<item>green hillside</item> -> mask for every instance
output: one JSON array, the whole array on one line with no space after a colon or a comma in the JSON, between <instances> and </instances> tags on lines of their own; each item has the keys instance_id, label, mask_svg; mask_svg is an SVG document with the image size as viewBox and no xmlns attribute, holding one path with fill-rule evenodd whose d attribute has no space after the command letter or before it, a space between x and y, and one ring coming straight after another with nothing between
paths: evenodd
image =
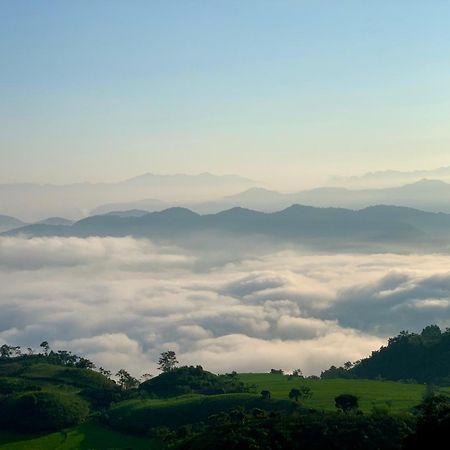
<instances>
[{"instance_id":1,"label":"green hillside","mask_svg":"<svg viewBox=\"0 0 450 450\"><path fill-rule=\"evenodd\" d=\"M58 364L54 364L54 356L33 355L14 358L0 358L0 427L0 450L130 450L151 450L164 448L159 440L126 434L106 427L98 423L97 416L103 408L98 407L98 398L110 400L113 395L123 395L115 382L94 370ZM64 423L83 422L66 429Z\"/></svg>"},{"instance_id":2,"label":"green hillside","mask_svg":"<svg viewBox=\"0 0 450 450\"><path fill-rule=\"evenodd\" d=\"M414 442L415 436L426 441L426 436L444 432L450 424L450 387L444 385L434 388L420 383L357 378L353 369L359 366L348 363L339 368L333 367L323 373L321 378L303 378L301 374L285 375L279 371L272 373L233 373L217 375L204 370L201 366L177 366L175 352L163 352L160 359L166 364L159 376L140 383L122 368L113 379L111 372L101 368L97 370L91 361L64 351L51 352L46 345L42 354L22 354L19 347L5 345L0 347L0 450L158 450L163 448L209 450L213 441L218 449L269 449L267 441L281 449L318 449L313 445L318 442L330 449L342 450L344 444L359 450L403 450L403 442ZM429 327L419 341L415 335L401 334L399 339L390 341L389 349L402 345L423 344L441 353L447 348L447 332L438 334L436 328ZM361 363L367 367L384 360L391 350L382 350ZM367 447L366 439L371 440L372 447Z\"/></svg>"},{"instance_id":3,"label":"green hillside","mask_svg":"<svg viewBox=\"0 0 450 450\"><path fill-rule=\"evenodd\" d=\"M61 431L44 435L27 435L9 432L4 431L0 433L0 450L113 450L158 450L165 447L157 440L145 437L133 436L121 433L102 426L96 423L87 423L76 427Z\"/></svg>"},{"instance_id":4,"label":"green hillside","mask_svg":"<svg viewBox=\"0 0 450 450\"><path fill-rule=\"evenodd\" d=\"M419 404L425 391L425 385L383 381L351 379L353 380L339 379L325 380L305 379L276 374L256 374L251 373L238 375L242 381L256 386L256 391L269 390L273 399L288 399L288 394L291 389L301 386L306 386L310 388L313 394L311 399L305 401L304 406L321 410L335 410L334 398L341 393L348 393L358 396L360 403L360 408L367 412L371 410L373 406L388 407L393 411L406 411Z\"/></svg>"},{"instance_id":5,"label":"green hillside","mask_svg":"<svg viewBox=\"0 0 450 450\"><path fill-rule=\"evenodd\" d=\"M237 394L205 395L195 394L168 399L139 399L123 402L112 407L108 412L108 424L114 428L141 433L145 432L152 428L163 426L167 426L175 428L186 424L206 421L210 416L241 407L250 411L254 408L262 408L273 411L292 411L292 403L286 399L281 400L265 401L255 394Z\"/></svg>"}]
</instances>

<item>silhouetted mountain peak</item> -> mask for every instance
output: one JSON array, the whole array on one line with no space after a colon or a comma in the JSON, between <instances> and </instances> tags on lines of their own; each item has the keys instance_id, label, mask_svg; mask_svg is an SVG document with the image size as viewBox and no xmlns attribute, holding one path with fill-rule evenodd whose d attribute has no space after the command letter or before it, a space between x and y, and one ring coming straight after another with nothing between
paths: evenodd
<instances>
[{"instance_id":1,"label":"silhouetted mountain peak","mask_svg":"<svg viewBox=\"0 0 450 450\"><path fill-rule=\"evenodd\" d=\"M246 208L240 207L234 207L214 214L215 217L221 218L225 217L229 218L234 217L242 217L249 216L264 215L264 213Z\"/></svg>"},{"instance_id":2,"label":"silhouetted mountain peak","mask_svg":"<svg viewBox=\"0 0 450 450\"><path fill-rule=\"evenodd\" d=\"M37 222L37 224L50 225L56 225L69 226L75 223L71 220L65 218L59 217L50 217Z\"/></svg>"},{"instance_id":3,"label":"silhouetted mountain peak","mask_svg":"<svg viewBox=\"0 0 450 450\"><path fill-rule=\"evenodd\" d=\"M439 188L449 188L450 184L447 183L441 180L433 179L428 179L424 178L413 183L408 184L402 187L406 189L411 187L420 188L432 188L430 187Z\"/></svg>"},{"instance_id":4,"label":"silhouetted mountain peak","mask_svg":"<svg viewBox=\"0 0 450 450\"><path fill-rule=\"evenodd\" d=\"M190 219L200 217L200 215L194 212L187 208L181 207L172 207L158 212L148 213L145 217L155 217L157 216L175 220Z\"/></svg>"}]
</instances>

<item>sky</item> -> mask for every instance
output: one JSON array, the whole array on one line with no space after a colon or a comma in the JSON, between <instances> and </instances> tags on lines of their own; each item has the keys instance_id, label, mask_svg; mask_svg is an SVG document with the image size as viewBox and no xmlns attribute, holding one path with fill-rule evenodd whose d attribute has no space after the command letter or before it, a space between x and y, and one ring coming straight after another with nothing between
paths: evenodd
<instances>
[{"instance_id":1,"label":"sky","mask_svg":"<svg viewBox=\"0 0 450 450\"><path fill-rule=\"evenodd\" d=\"M32 1L1 1L0 16L0 183L31 181L35 182L116 181L145 172L164 173L234 173L260 180L292 184L301 179L386 169L413 170L450 164L450 26L450 2L443 0L381 0L369 2L345 0L150 1L126 0Z\"/></svg>"}]
</instances>

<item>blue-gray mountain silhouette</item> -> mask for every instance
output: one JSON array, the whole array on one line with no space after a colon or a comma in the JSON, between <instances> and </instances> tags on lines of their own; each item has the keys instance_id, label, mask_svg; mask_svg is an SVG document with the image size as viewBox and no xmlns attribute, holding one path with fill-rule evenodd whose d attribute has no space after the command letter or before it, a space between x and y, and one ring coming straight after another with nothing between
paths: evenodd
<instances>
[{"instance_id":1,"label":"blue-gray mountain silhouette","mask_svg":"<svg viewBox=\"0 0 450 450\"><path fill-rule=\"evenodd\" d=\"M320 208L298 205L293 205L283 210L271 214L237 207L214 214L201 215L185 208L178 207L141 215L123 213L92 216L77 222L70 226L58 225L34 224L19 228L5 233L10 235L47 236L132 236L172 240L177 242L184 241L200 236L217 236L223 234L237 239L252 236L259 236L264 240L286 241L310 246L330 249L343 247L357 249L361 247L375 249L391 245L394 251L400 245L413 251L431 247L442 250L450 240L450 215L426 212L409 208L389 206L379 206L356 210L337 208Z\"/></svg>"}]
</instances>

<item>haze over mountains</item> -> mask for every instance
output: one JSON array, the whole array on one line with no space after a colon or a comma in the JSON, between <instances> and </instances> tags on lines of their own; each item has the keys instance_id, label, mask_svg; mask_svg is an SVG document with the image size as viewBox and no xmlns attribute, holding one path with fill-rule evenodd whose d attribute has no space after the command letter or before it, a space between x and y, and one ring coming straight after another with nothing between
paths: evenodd
<instances>
[{"instance_id":1,"label":"haze over mountains","mask_svg":"<svg viewBox=\"0 0 450 450\"><path fill-rule=\"evenodd\" d=\"M443 180L450 180L450 168L444 167L429 171L401 172L396 171L376 172L357 177L350 177L348 185L367 186L363 189L339 187L343 178L331 180L335 185L288 193L284 193L268 189L260 182L234 175L215 175L208 173L193 175L182 174L166 175L146 174L115 183L79 183L67 185L37 184L32 183L0 184L0 214L15 217L24 222L31 223L37 222L49 217L59 217L71 220L78 220L89 215L131 210L156 211L176 206L186 207L200 213L213 213L237 206L263 211L273 212L298 203L312 206L339 207L358 209L379 204L386 204L409 207L438 212L450 212L450 185ZM385 188L368 188L371 184L394 185L396 180L413 180L408 184ZM423 175L429 179L419 179Z\"/></svg>"},{"instance_id":2,"label":"haze over mountains","mask_svg":"<svg viewBox=\"0 0 450 450\"><path fill-rule=\"evenodd\" d=\"M404 184L409 184L414 183L422 179L432 179L450 182L450 165L429 170L421 170L407 171L391 170L368 172L362 175L345 177L341 176L335 176L330 179L330 184L338 186L347 187L357 189L395 187Z\"/></svg>"},{"instance_id":3,"label":"haze over mountains","mask_svg":"<svg viewBox=\"0 0 450 450\"><path fill-rule=\"evenodd\" d=\"M146 174L115 183L81 183L62 185L26 183L0 184L0 214L15 217L27 223L33 223L51 217L59 217L71 220L78 220L89 215L131 210L156 211L176 206L185 207L200 213L214 213L237 206L269 212L273 212L298 203L312 206L339 207L358 209L379 204L404 206L437 212L450 212L450 178L450 167L444 167L433 170L406 172L395 171L375 172L360 176L345 178L334 177L328 185L289 193L270 190L262 182L235 175L216 175L205 173L196 175L180 174L168 175Z\"/></svg>"},{"instance_id":4,"label":"haze over mountains","mask_svg":"<svg viewBox=\"0 0 450 450\"><path fill-rule=\"evenodd\" d=\"M157 211L167 207L182 206L200 213L214 213L234 207L241 207L268 212L272 212L289 207L294 204L300 204L318 207L333 207L357 209L378 205L388 205L409 207L426 211L450 213L450 185L440 180L424 180L395 188L373 189L350 189L338 187L322 187L310 190L293 193L282 193L258 187L253 187L242 192L211 201L203 202L163 202L154 199L142 200L126 203L112 203L99 206L93 210L91 214L103 214L112 212L132 210Z\"/></svg>"},{"instance_id":5,"label":"haze over mountains","mask_svg":"<svg viewBox=\"0 0 450 450\"><path fill-rule=\"evenodd\" d=\"M190 245L194 242L202 241L213 247L215 242L223 245L227 238L237 241L259 241L261 245L282 243L322 250L367 252L368 251L411 251L434 250L444 251L450 246L450 215L425 212L408 208L389 206L378 206L355 211L341 208L317 208L308 206L294 205L280 211L268 213L237 207L214 214L201 215L185 208L170 208L161 212L145 213L134 210L130 213L98 215L83 219L73 224L49 223L40 223L17 228L6 233L8 235L82 237L98 236L107 237L121 237L130 236L170 242L180 245Z\"/></svg>"},{"instance_id":6,"label":"haze over mountains","mask_svg":"<svg viewBox=\"0 0 450 450\"><path fill-rule=\"evenodd\" d=\"M234 175L213 175L209 173L204 173L196 175L176 174L172 175L157 175L149 173L116 183L79 183L67 185L37 184L32 183L0 184L0 210L2 214L18 217L22 220L29 222L35 222L47 217L63 217L69 219L79 219L88 215L90 211L102 203L117 202L127 202L150 197L165 201L187 201L194 198L203 201L238 192L255 185L254 181Z\"/></svg>"}]
</instances>

